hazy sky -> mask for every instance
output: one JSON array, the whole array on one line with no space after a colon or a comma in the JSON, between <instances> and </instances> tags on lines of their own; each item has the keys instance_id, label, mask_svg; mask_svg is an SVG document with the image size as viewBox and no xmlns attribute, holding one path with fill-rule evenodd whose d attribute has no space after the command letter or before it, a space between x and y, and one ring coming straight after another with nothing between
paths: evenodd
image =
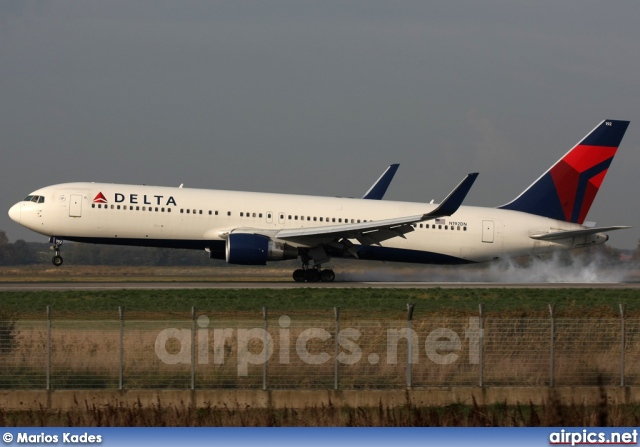
<instances>
[{"instance_id":1,"label":"hazy sky","mask_svg":"<svg viewBox=\"0 0 640 447\"><path fill-rule=\"evenodd\" d=\"M604 118L632 121L587 219L602 225L633 225L634 229L611 233L610 245L622 248L635 247L640 236L640 26L640 1L603 1L565 0L558 2L505 1L291 1L131 0L89 1L1 0L0 5L0 226L12 240L47 241L9 220L7 209L39 186L72 181L96 181L258 191L360 197L390 162L402 164L385 198L389 200L439 201L469 172L481 172L466 201L467 205L498 206L514 198Z\"/></svg>"}]
</instances>

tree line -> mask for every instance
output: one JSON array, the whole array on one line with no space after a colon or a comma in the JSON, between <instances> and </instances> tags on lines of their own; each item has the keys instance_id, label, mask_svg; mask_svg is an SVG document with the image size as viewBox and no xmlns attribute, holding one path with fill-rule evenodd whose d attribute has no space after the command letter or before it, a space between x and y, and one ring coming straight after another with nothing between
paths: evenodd
<instances>
[{"instance_id":1,"label":"tree line","mask_svg":"<svg viewBox=\"0 0 640 447\"><path fill-rule=\"evenodd\" d=\"M157 248L119 246L73 243L65 242L62 247L62 254L65 263L76 265L143 266L211 266L215 261L210 259L205 251ZM53 254L50 243L28 242L20 239L12 243L8 240L5 232L0 229L0 266L34 265L35 264L50 263Z\"/></svg>"}]
</instances>

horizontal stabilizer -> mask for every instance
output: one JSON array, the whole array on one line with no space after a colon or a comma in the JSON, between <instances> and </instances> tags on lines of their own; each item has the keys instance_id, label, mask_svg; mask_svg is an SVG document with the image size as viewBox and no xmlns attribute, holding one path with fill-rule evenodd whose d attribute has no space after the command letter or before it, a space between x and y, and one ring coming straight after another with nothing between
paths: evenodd
<instances>
[{"instance_id":1,"label":"horizontal stabilizer","mask_svg":"<svg viewBox=\"0 0 640 447\"><path fill-rule=\"evenodd\" d=\"M549 241L571 238L579 236L583 236L600 233L603 233L616 230L632 228L629 226L611 226L609 227L603 227L589 228L577 230L562 231L558 231L546 233L542 233L531 235L530 234L530 238L538 240L544 240Z\"/></svg>"}]
</instances>

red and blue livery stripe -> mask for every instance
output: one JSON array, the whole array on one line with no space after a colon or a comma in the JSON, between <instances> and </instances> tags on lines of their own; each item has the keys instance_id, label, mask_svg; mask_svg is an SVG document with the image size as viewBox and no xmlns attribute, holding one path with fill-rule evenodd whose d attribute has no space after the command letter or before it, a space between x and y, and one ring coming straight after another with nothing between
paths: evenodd
<instances>
[{"instance_id":1,"label":"red and blue livery stripe","mask_svg":"<svg viewBox=\"0 0 640 447\"><path fill-rule=\"evenodd\" d=\"M511 202L499 208L528 213L579 224L583 223L608 170L630 121L604 120L599 125L526 190Z\"/></svg>"}]
</instances>

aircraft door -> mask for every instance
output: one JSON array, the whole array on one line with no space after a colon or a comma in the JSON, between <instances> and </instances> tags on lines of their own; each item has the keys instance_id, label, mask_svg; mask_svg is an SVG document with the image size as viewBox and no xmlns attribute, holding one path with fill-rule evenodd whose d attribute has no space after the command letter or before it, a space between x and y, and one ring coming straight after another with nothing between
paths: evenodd
<instances>
[{"instance_id":1,"label":"aircraft door","mask_svg":"<svg viewBox=\"0 0 640 447\"><path fill-rule=\"evenodd\" d=\"M283 212L279 212L278 219L278 223L280 224L284 224L285 222L285 213Z\"/></svg>"},{"instance_id":2,"label":"aircraft door","mask_svg":"<svg viewBox=\"0 0 640 447\"><path fill-rule=\"evenodd\" d=\"M266 216L266 222L268 223L272 223L273 221L273 213L271 211L267 211Z\"/></svg>"},{"instance_id":3,"label":"aircraft door","mask_svg":"<svg viewBox=\"0 0 640 447\"><path fill-rule=\"evenodd\" d=\"M494 241L494 221L488 220L484 220L482 223L483 227L482 228L482 242L485 243L493 243Z\"/></svg>"},{"instance_id":4,"label":"aircraft door","mask_svg":"<svg viewBox=\"0 0 640 447\"><path fill-rule=\"evenodd\" d=\"M73 194L70 196L69 213L69 217L81 217L82 204L82 200L83 196L81 195Z\"/></svg>"}]
</instances>

